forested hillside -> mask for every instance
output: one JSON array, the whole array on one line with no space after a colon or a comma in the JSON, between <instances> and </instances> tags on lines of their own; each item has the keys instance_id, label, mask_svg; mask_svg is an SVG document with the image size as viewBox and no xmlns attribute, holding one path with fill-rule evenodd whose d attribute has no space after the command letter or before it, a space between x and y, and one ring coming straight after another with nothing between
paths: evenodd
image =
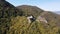
<instances>
[{"instance_id":1,"label":"forested hillside","mask_svg":"<svg viewBox=\"0 0 60 34\"><path fill-rule=\"evenodd\" d=\"M11 4L8 2L4 0L0 0L0 34L60 34L60 15L56 14L52 12L48 12L41 9L35 6L24 5L16 7ZM34 17L32 18L31 16L32 19L28 19L29 15L32 16ZM46 21L47 21L47 23L43 22ZM29 24L29 20L31 21ZM41 17L41 18L40 19L40 17ZM35 18L35 19L34 20L34 18Z\"/></svg>"}]
</instances>

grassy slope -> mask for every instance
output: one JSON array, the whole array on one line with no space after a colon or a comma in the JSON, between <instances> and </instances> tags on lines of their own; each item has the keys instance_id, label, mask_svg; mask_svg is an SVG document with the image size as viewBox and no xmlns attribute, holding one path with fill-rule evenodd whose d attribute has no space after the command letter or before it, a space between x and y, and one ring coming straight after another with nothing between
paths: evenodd
<instances>
[{"instance_id":1,"label":"grassy slope","mask_svg":"<svg viewBox=\"0 0 60 34\"><path fill-rule=\"evenodd\" d=\"M51 25L52 24L48 25L46 23L46 26L43 26L45 25L41 22L37 22L37 21L30 23L28 23L27 18L23 16L22 17L18 16L16 17L11 19L12 27L11 25L9 31L7 31L7 34L56 34L58 31L58 27L55 26L55 24ZM52 21L51 23L53 23Z\"/></svg>"},{"instance_id":2,"label":"grassy slope","mask_svg":"<svg viewBox=\"0 0 60 34\"><path fill-rule=\"evenodd\" d=\"M37 7L34 7L34 6L26 6L26 5L20 6L18 7L18 9L22 9L23 12L25 12L23 13L24 15L29 15L31 12L33 16L43 16L44 18L46 18L47 21L49 22L46 24L45 23L42 23L42 24L41 23L39 24L39 22L37 23L37 22L35 22L36 24L34 26L36 26L38 23L39 25L37 27L38 30L43 34L57 34L59 28L60 29L59 27L60 27L59 25L60 24L60 15L57 15L57 14L51 12L44 12L44 11L42 11L41 9L37 10ZM35 11L37 11L36 13ZM32 26L31 28L33 28ZM34 10L36 10L34 11ZM25 14L25 13L27 13ZM35 9L34 9L35 8ZM34 12L35 12L35 13ZM59 26L59 27L58 26ZM39 27L40 27L40 28ZM39 30L40 29L40 30ZM37 33L36 34L37 34Z\"/></svg>"}]
</instances>

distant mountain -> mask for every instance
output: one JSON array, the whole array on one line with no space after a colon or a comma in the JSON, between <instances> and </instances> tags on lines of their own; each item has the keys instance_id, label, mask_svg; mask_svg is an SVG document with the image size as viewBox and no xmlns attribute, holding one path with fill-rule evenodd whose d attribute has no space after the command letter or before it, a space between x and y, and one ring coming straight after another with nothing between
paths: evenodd
<instances>
[{"instance_id":1,"label":"distant mountain","mask_svg":"<svg viewBox=\"0 0 60 34\"><path fill-rule=\"evenodd\" d=\"M60 14L60 11L55 11L55 13Z\"/></svg>"},{"instance_id":2,"label":"distant mountain","mask_svg":"<svg viewBox=\"0 0 60 34\"><path fill-rule=\"evenodd\" d=\"M16 7L20 10L22 10L23 14L23 15L27 16L28 15L34 15L35 17L39 15L41 15L39 14L45 11L35 6L25 5L20 5L22 6L18 6Z\"/></svg>"},{"instance_id":3,"label":"distant mountain","mask_svg":"<svg viewBox=\"0 0 60 34\"><path fill-rule=\"evenodd\" d=\"M57 21L60 20L60 15L57 14L53 12L50 11L45 11L35 6L23 5L17 7L20 10L22 10L22 11L24 15L33 15L33 16L36 16L36 19L38 16L42 16L45 17L49 22L51 22L51 20L55 20L56 19L57 22L60 22L60 21ZM56 18L57 18L57 19Z\"/></svg>"}]
</instances>

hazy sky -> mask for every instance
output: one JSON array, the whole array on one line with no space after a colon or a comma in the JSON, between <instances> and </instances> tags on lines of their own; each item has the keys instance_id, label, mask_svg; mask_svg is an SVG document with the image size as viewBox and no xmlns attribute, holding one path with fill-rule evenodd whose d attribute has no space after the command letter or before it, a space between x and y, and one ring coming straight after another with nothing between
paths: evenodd
<instances>
[{"instance_id":1,"label":"hazy sky","mask_svg":"<svg viewBox=\"0 0 60 34\"><path fill-rule=\"evenodd\" d=\"M60 0L6 0L15 6L24 5L29 5L36 6L45 10L54 11L60 11Z\"/></svg>"}]
</instances>

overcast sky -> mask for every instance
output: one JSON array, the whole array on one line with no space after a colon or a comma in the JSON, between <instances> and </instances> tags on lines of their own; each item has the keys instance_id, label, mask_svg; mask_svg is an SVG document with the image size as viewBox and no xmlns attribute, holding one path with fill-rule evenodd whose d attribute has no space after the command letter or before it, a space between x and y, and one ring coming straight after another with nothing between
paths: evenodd
<instances>
[{"instance_id":1,"label":"overcast sky","mask_svg":"<svg viewBox=\"0 0 60 34\"><path fill-rule=\"evenodd\" d=\"M7 1L14 5L14 6L25 5L29 5L36 6L43 9L47 11L60 11L60 0L5 0Z\"/></svg>"}]
</instances>

